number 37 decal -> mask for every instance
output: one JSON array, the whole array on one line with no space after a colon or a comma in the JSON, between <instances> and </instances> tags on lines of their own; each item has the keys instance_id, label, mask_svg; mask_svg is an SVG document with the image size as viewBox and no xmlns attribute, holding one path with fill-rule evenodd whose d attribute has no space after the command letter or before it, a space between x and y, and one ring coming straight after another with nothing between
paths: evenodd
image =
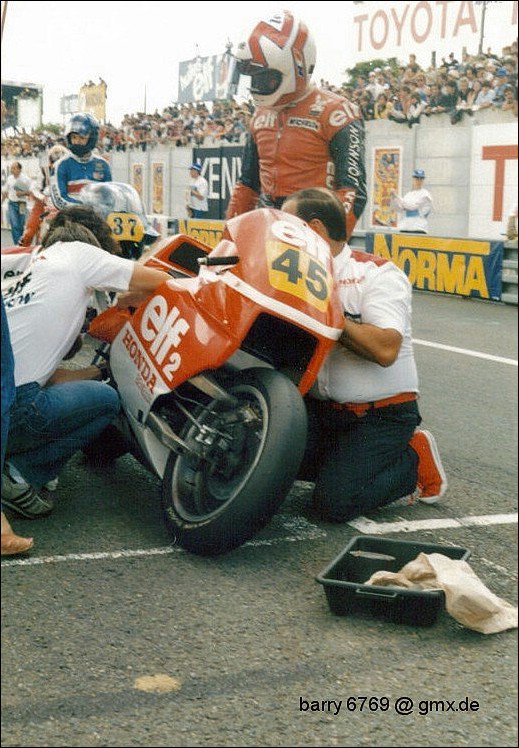
<instances>
[{"instance_id":1,"label":"number 37 decal","mask_svg":"<svg viewBox=\"0 0 519 748\"><path fill-rule=\"evenodd\" d=\"M326 265L301 248L276 240L267 242L267 253L270 284L275 288L299 298L322 312L327 310L329 302L332 284L332 278L326 267Z\"/></svg>"},{"instance_id":2,"label":"number 37 decal","mask_svg":"<svg viewBox=\"0 0 519 748\"><path fill-rule=\"evenodd\" d=\"M142 240L145 231L143 223L139 216L134 213L130 213L112 212L107 216L106 221L107 222L118 241L131 241L138 242Z\"/></svg>"}]
</instances>

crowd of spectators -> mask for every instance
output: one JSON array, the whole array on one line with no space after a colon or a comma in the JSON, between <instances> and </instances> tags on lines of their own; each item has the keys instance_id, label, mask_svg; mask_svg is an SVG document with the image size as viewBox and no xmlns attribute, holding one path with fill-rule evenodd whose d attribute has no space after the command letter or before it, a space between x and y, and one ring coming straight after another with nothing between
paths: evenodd
<instances>
[{"instance_id":1,"label":"crowd of spectators","mask_svg":"<svg viewBox=\"0 0 519 748\"><path fill-rule=\"evenodd\" d=\"M57 143L64 143L64 139L60 135L50 132L43 131L28 133L22 131L11 135L7 135L2 131L1 155L3 159L17 159L26 157L39 156L39 154L49 149Z\"/></svg>"},{"instance_id":2,"label":"crowd of spectators","mask_svg":"<svg viewBox=\"0 0 519 748\"><path fill-rule=\"evenodd\" d=\"M115 128L110 125L105 126L101 135L101 143L105 151L116 150L123 151L129 148L140 148L144 151L150 145L162 144L180 146L218 145L220 142L241 143L247 130L252 108L249 104L239 104L233 101L214 102L210 111L205 103L189 104L175 104L164 109L161 114L157 111L153 114L138 113L133 115L125 115L119 128Z\"/></svg>"},{"instance_id":3,"label":"crowd of spectators","mask_svg":"<svg viewBox=\"0 0 519 748\"><path fill-rule=\"evenodd\" d=\"M466 114L471 115L478 110L491 108L518 114L517 85L517 42L513 42L498 57L489 49L486 54L471 56L464 52L459 62L452 52L438 67L420 68L414 54L410 54L407 65L388 65L371 69L366 75L352 75L349 81L341 86L333 86L321 80L321 87L337 92L359 105L365 119L388 119L411 127L423 117L446 112L454 125ZM101 150L106 152L139 149L143 151L158 144L181 146L209 146L224 143L243 143L253 109L252 102L242 103L227 101L212 103L210 109L205 103L187 104L174 104L165 108L162 112L126 114L118 128L109 123L102 126L99 143ZM34 133L18 132L2 138L2 157L7 159L37 156L57 143L64 144L63 134L43 130Z\"/></svg>"},{"instance_id":4,"label":"crowd of spectators","mask_svg":"<svg viewBox=\"0 0 519 748\"><path fill-rule=\"evenodd\" d=\"M251 104L227 101L213 103L210 111L206 103L186 104L176 104L166 107L163 112L126 114L118 128L109 123L101 126L99 141L99 149L105 152L139 149L143 151L158 144L181 146L217 145L222 142L233 143L242 143L246 133L253 108ZM2 138L2 158L18 158L26 156L37 156L56 143L64 144L63 134L53 134L44 130L37 133L30 133L21 132Z\"/></svg>"},{"instance_id":5,"label":"crowd of spectators","mask_svg":"<svg viewBox=\"0 0 519 748\"><path fill-rule=\"evenodd\" d=\"M438 67L420 68L414 54L410 54L408 64L379 67L373 67L365 76L352 74L349 81L341 87L334 87L321 80L321 85L341 94L359 106L366 120L387 119L410 126L419 122L421 117L442 113L448 113L452 124L459 122L465 114L470 115L479 110L489 108L512 112L516 117L518 112L517 87L517 40L512 45L503 48L501 56L494 55L489 48L486 54L471 56L465 52L459 62L452 52Z\"/></svg>"}]
</instances>

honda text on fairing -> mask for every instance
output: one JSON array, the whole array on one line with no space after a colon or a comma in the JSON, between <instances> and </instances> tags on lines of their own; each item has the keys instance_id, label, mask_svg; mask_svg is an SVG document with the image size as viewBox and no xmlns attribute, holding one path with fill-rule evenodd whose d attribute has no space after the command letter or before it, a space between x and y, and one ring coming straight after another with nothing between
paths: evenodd
<instances>
[{"instance_id":1,"label":"honda text on fairing","mask_svg":"<svg viewBox=\"0 0 519 748\"><path fill-rule=\"evenodd\" d=\"M182 547L202 555L218 555L241 545L269 522L290 489L304 455L307 426L303 396L311 387L324 359L342 332L342 311L334 288L329 246L300 219L268 207L228 220L222 239L214 250L185 235L162 239L150 248L146 265L168 270L172 277L132 313L111 307L91 322L90 334L105 342L97 355L108 358L112 384L120 393L123 415L117 425L125 446L161 478L165 520L173 536ZM113 433L108 442L90 446L104 457L114 444Z\"/></svg>"}]
</instances>

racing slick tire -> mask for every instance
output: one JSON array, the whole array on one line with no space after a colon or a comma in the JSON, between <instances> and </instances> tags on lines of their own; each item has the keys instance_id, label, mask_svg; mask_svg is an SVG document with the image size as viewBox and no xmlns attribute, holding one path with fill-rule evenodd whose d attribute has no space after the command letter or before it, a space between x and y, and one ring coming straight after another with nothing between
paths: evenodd
<instances>
[{"instance_id":1,"label":"racing slick tire","mask_svg":"<svg viewBox=\"0 0 519 748\"><path fill-rule=\"evenodd\" d=\"M306 408L300 393L291 381L278 371L266 368L252 368L235 374L227 391L238 400L238 406L232 410L222 408L218 400L213 400L199 420L222 438L216 437L204 459L191 455L170 455L163 480L162 493L165 520L169 530L181 547L197 555L214 556L228 552L240 546L270 522L292 485L305 451L307 428ZM183 438L188 442L201 433L198 426L191 424ZM232 412L239 412L249 417L232 422Z\"/></svg>"}]
</instances>

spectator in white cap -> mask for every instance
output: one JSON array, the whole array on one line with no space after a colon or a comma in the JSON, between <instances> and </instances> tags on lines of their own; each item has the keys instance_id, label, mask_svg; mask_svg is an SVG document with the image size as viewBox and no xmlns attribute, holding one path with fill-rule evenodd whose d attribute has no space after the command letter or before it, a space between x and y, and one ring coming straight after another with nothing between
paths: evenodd
<instances>
[{"instance_id":1,"label":"spectator in white cap","mask_svg":"<svg viewBox=\"0 0 519 748\"><path fill-rule=\"evenodd\" d=\"M193 218L206 218L208 213L208 181L201 175L202 168L201 164L194 162L190 167L190 184L188 190L186 207L189 216Z\"/></svg>"},{"instance_id":2,"label":"spectator in white cap","mask_svg":"<svg viewBox=\"0 0 519 748\"><path fill-rule=\"evenodd\" d=\"M413 189L402 197L398 196L394 189L391 193L391 207L399 212L399 221L397 227L398 231L404 233L411 233L428 234L428 219L432 211L433 207L432 197L429 191L424 188L425 174L424 169L415 169L412 174L413 178Z\"/></svg>"}]
</instances>

